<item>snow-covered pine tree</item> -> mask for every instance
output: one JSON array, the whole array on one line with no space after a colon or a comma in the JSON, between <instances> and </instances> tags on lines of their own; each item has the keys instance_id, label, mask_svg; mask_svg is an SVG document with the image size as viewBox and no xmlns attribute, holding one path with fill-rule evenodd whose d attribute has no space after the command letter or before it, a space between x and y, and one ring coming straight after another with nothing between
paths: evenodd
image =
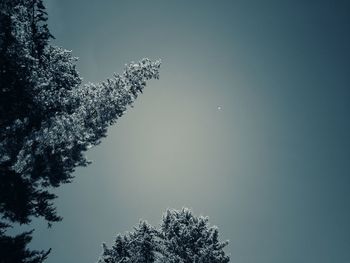
<instances>
[{"instance_id":1,"label":"snow-covered pine tree","mask_svg":"<svg viewBox=\"0 0 350 263\"><path fill-rule=\"evenodd\" d=\"M139 62L128 65L123 73L101 83L82 85L82 81L76 69L76 58L67 50L48 44L51 36L46 23L47 17L42 0L0 0L0 7L0 201L0 239L6 240L5 231L12 223L29 224L32 217L44 217L49 223L62 220L57 214L52 202L56 196L49 192L51 188L70 182L75 167L88 165L84 152L89 148L100 143L101 139L106 136L107 127L116 121L144 88L147 80L159 77L160 62L144 59ZM26 241L31 236L28 232Z\"/></svg>"},{"instance_id":2,"label":"snow-covered pine tree","mask_svg":"<svg viewBox=\"0 0 350 263\"><path fill-rule=\"evenodd\" d=\"M133 229L135 230L129 234L131 242L130 243L131 247L129 253L131 262L136 263L152 263L156 261L158 248L157 237L157 233L155 229L145 221L140 221L139 225Z\"/></svg>"},{"instance_id":3,"label":"snow-covered pine tree","mask_svg":"<svg viewBox=\"0 0 350 263\"><path fill-rule=\"evenodd\" d=\"M218 239L218 228L209 226L208 217L198 216L194 216L190 209L184 208L181 210L167 210L164 216L160 227L161 229L161 233L164 237L164 241L165 251L171 255L176 256L181 259L185 263L190 263L194 262L203 263L224 263L229 262L229 257L225 255L223 249L229 242L220 242Z\"/></svg>"},{"instance_id":4,"label":"snow-covered pine tree","mask_svg":"<svg viewBox=\"0 0 350 263\"><path fill-rule=\"evenodd\" d=\"M133 263L153 263L158 256L159 248L158 233L156 229L155 229L145 221L140 221L138 226L134 227L134 231L126 233L125 235L118 234L112 248L108 248L103 242L103 252L98 262L99 263L112 263L116 262Z\"/></svg>"},{"instance_id":5,"label":"snow-covered pine tree","mask_svg":"<svg viewBox=\"0 0 350 263\"><path fill-rule=\"evenodd\" d=\"M158 228L153 228L143 221L135 228L135 232L128 233L124 235L118 235L114 245L110 249L103 243L103 251L98 263L139 262L170 263L226 263L230 260L223 250L228 243L219 241L217 227L209 225L208 217L194 216L189 209L184 208L181 210L167 210L163 217L161 224Z\"/></svg>"},{"instance_id":6,"label":"snow-covered pine tree","mask_svg":"<svg viewBox=\"0 0 350 263\"><path fill-rule=\"evenodd\" d=\"M131 255L130 254L130 239L129 235L117 235L116 239L111 249L109 249L104 242L102 245L103 249L103 252L98 262L99 263L106 263L121 262L128 263L126 262L131 262L130 259Z\"/></svg>"}]
</instances>

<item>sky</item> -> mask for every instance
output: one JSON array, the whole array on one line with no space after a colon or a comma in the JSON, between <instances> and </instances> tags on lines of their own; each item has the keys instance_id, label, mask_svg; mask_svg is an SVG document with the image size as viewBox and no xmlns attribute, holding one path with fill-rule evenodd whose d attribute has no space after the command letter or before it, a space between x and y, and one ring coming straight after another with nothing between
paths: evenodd
<instances>
[{"instance_id":1,"label":"sky","mask_svg":"<svg viewBox=\"0 0 350 263\"><path fill-rule=\"evenodd\" d=\"M218 226L221 239L231 241L226 250L231 256L231 262L240 263L350 262L350 121L350 3L346 1L285 0L195 1L184 0L168 1L161 0L137 1L47 0L50 30L56 38L52 43L70 50L79 58L77 66L85 82L99 82L123 70L125 64L145 57L163 60L159 80L152 80L132 108L108 130L108 135L99 146L88 151L86 156L94 162L90 166L76 169L74 182L63 186L55 191L59 197L55 203L59 213L64 219L48 230L43 220L34 220L35 233L32 247L38 249L53 248L46 263L96 262L102 250L102 241L110 245L117 234L132 230L141 218L157 226L165 209L188 207L197 215L208 215L212 224Z\"/></svg>"}]
</instances>

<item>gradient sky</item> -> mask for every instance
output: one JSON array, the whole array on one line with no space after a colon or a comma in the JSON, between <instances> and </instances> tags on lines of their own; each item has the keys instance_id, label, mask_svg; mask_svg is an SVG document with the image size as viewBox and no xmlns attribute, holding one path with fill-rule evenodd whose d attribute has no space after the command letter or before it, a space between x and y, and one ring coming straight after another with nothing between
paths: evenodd
<instances>
[{"instance_id":1,"label":"gradient sky","mask_svg":"<svg viewBox=\"0 0 350 263\"><path fill-rule=\"evenodd\" d=\"M96 262L101 252L101 244L104 240L110 245L116 234L131 230L141 217L157 225L165 208L191 207L195 214L209 215L211 223L219 227L221 238L231 240L227 250L233 263L293 263L297 262L338 263L350 263L350 121L350 2L345 0L237 1L141 0L137 1L95 0L47 0L50 28L56 39L55 44L73 50L73 54L79 57L78 68L85 82L97 82L122 71L124 64L146 57L153 59L161 58L163 62L159 81L151 81L132 109L111 128L102 144L86 153L94 163L86 168L77 169L74 182L58 189L57 208L64 220L48 230L44 221L35 221L34 248L54 248L46 263Z\"/></svg>"}]
</instances>

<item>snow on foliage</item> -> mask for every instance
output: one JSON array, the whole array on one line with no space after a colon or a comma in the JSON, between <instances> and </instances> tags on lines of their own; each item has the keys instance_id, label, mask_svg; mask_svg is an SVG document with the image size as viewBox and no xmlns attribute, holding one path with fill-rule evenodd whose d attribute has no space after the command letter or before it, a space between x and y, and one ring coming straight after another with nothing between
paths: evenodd
<instances>
[{"instance_id":1,"label":"snow on foliage","mask_svg":"<svg viewBox=\"0 0 350 263\"><path fill-rule=\"evenodd\" d=\"M30 251L25 247L31 238L31 231L17 237L6 236L4 231L14 223L29 224L33 217L43 217L49 223L62 220L57 214L52 201L57 197L50 192L52 188L68 182L73 178L72 173L77 166L84 166L89 163L83 153L91 147L98 144L106 135L107 127L116 122L144 89L147 80L159 78L160 61L151 61L147 59L127 65L123 73L101 83L82 85L82 80L76 69L76 58L66 49L50 45L49 40L53 37L47 28L47 14L42 0L0 0L0 7L0 207L0 248L1 262L24 262L39 263L47 256L46 252Z\"/></svg>"},{"instance_id":2,"label":"snow on foliage","mask_svg":"<svg viewBox=\"0 0 350 263\"><path fill-rule=\"evenodd\" d=\"M76 69L77 58L72 56L71 51L47 44L50 36L44 20L37 19L45 14L40 0L30 1L15 0L11 1L6 0L2 5L0 21L5 30L0 35L1 52L0 81L1 86L0 95L0 170L7 175L13 174L26 185L29 192L27 209L20 211L11 211L11 205L0 205L0 211L8 219L22 223L28 223L30 215L35 215L36 205L39 201L32 200L36 194L48 187L57 187L62 183L70 182L75 167L89 164L83 153L89 148L100 143L101 139L106 136L107 127L112 124L126 112L128 106L132 104L139 94L144 88L147 80L159 78L160 61L153 62L148 59L143 59L137 63L131 62L120 75L115 74L112 78L101 83L81 85L82 80ZM0 195L0 202L11 202L10 198L2 201ZM59 217L47 216L45 218L57 219ZM40 205L44 206L47 200Z\"/></svg>"},{"instance_id":3,"label":"snow on foliage","mask_svg":"<svg viewBox=\"0 0 350 263\"><path fill-rule=\"evenodd\" d=\"M160 65L160 61L152 62L147 59L143 59L139 63L128 65L122 75L115 75L113 79L102 83L78 86L78 81L67 79L73 86L57 88L57 82L53 82L53 76L49 76L47 82L43 82L46 86L41 86L35 99L43 112L50 112L54 109L54 114L41 121L40 127L34 129L23 138L22 146L19 150L11 169L15 172L30 177L35 170L39 160L45 162L45 167L41 172L40 181L57 187L60 182L51 177L54 170L58 170L68 179L75 166L88 164L82 153L91 146L99 143L101 138L106 136L107 127L115 122L126 110L128 105L132 103L145 86L146 80L159 77L158 72ZM21 120L17 119L13 124L4 129L11 132L24 128L26 119ZM1 143L2 151L6 155L11 154L12 141L6 136Z\"/></svg>"},{"instance_id":4,"label":"snow on foliage","mask_svg":"<svg viewBox=\"0 0 350 263\"><path fill-rule=\"evenodd\" d=\"M126 263L220 263L226 263L230 260L223 250L228 243L219 241L217 227L209 225L208 217L194 216L189 209L184 208L181 210L167 210L163 217L161 224L158 228L154 228L145 221L140 221L139 225L134 228L134 231L122 235L118 234L112 247L110 248L103 244L103 251L97 263L117 263L121 262Z\"/></svg>"},{"instance_id":5,"label":"snow on foliage","mask_svg":"<svg viewBox=\"0 0 350 263\"><path fill-rule=\"evenodd\" d=\"M80 85L81 79L75 70L74 59L69 51L60 48L49 46L44 52L41 67L34 72L31 81L36 81L31 92L33 105L38 112L38 116L27 116L14 120L2 130L0 145L1 158L0 164L11 163L10 170L27 178L36 179L45 186L56 186L69 180L73 171L76 166L89 164L83 155L85 150L99 143L101 138L106 136L107 127L115 122L126 110L128 105L131 105L146 85L146 80L153 78L159 78L160 61L152 62L148 59L144 59L139 62L128 65L123 73L101 83L95 84ZM32 128L30 121L31 117L33 122L39 122Z\"/></svg>"}]
</instances>

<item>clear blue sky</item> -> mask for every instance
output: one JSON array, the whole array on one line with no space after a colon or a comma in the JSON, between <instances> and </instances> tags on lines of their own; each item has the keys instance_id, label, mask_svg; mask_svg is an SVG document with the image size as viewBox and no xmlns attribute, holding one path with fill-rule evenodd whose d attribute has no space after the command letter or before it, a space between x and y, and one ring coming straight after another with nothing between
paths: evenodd
<instances>
[{"instance_id":1,"label":"clear blue sky","mask_svg":"<svg viewBox=\"0 0 350 263\"><path fill-rule=\"evenodd\" d=\"M132 109L112 128L100 146L88 152L88 157L94 161L91 166L77 169L75 181L56 190L59 197L56 204L63 221L48 229L43 221L35 221L34 247L54 249L46 263L97 262L103 240L110 244L117 233L128 231L142 218L157 225L165 208L191 207L195 214L210 215L210 222L218 226L223 239L231 240L227 249L233 263L299 263L350 263L350 117L350 2L339 0L214 1L164 0L135 1L47 0L50 28L56 39L54 43L71 50L79 57L78 68L85 81L97 82L122 71L124 64L144 57L163 59L160 81L151 81Z\"/></svg>"}]
</instances>

